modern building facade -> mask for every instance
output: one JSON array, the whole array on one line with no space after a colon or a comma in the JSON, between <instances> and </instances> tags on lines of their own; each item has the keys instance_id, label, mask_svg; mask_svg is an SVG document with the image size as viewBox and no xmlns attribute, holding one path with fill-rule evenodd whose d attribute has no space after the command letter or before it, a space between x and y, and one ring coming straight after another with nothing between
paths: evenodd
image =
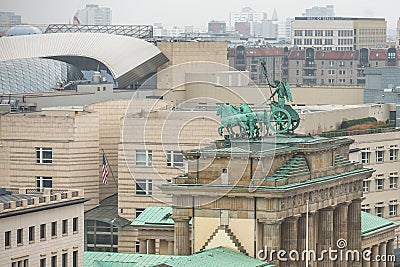
<instances>
[{"instance_id":1,"label":"modern building facade","mask_svg":"<svg viewBox=\"0 0 400 267\"><path fill-rule=\"evenodd\" d=\"M1 11L0 14L0 37L5 35L5 34L9 28L13 27L14 25L18 25L22 23L22 20L20 15L18 15L13 12L7 12Z\"/></svg>"},{"instance_id":2,"label":"modern building facade","mask_svg":"<svg viewBox=\"0 0 400 267\"><path fill-rule=\"evenodd\" d=\"M110 8L104 7L99 7L98 5L94 4L87 4L85 8L77 11L74 16L73 21L74 24L91 25L111 25L112 23L112 13Z\"/></svg>"},{"instance_id":3,"label":"modern building facade","mask_svg":"<svg viewBox=\"0 0 400 267\"><path fill-rule=\"evenodd\" d=\"M84 203L86 200L83 195L83 191L75 190L66 190L46 189L41 193L36 191L36 188L31 188L9 189L1 188L0 193L0 239L2 246L0 253L0 257L2 260L2 266L72 266L74 267L83 266L84 259L83 250L83 219Z\"/></svg>"},{"instance_id":4,"label":"modern building facade","mask_svg":"<svg viewBox=\"0 0 400 267\"><path fill-rule=\"evenodd\" d=\"M379 48L386 47L386 35L387 23L385 19L381 18L362 18L340 17L312 17L296 17L293 22L292 27L292 46L302 49L309 48L315 48L318 50L346 51L357 50L363 48Z\"/></svg>"}]
</instances>

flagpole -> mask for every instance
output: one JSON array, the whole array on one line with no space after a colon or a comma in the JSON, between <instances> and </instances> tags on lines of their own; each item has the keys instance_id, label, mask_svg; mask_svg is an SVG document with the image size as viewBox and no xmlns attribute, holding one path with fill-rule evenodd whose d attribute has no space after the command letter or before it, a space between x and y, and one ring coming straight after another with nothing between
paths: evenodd
<instances>
[{"instance_id":1,"label":"flagpole","mask_svg":"<svg viewBox=\"0 0 400 267\"><path fill-rule=\"evenodd\" d=\"M117 189L118 189L118 184L116 180L111 167L108 160L106 155L104 151L104 149L102 149L103 154L108 166L109 166L109 168L110 170L114 181Z\"/></svg>"},{"instance_id":2,"label":"flagpole","mask_svg":"<svg viewBox=\"0 0 400 267\"><path fill-rule=\"evenodd\" d=\"M306 245L306 262L305 267L308 267L309 265L309 201L307 198L306 203Z\"/></svg>"}]
</instances>

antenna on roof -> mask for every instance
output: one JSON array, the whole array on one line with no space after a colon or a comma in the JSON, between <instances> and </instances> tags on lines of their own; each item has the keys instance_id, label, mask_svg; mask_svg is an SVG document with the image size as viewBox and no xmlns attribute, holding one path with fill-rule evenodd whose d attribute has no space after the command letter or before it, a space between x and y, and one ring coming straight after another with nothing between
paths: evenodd
<instances>
[{"instance_id":1,"label":"antenna on roof","mask_svg":"<svg viewBox=\"0 0 400 267\"><path fill-rule=\"evenodd\" d=\"M99 64L98 62L97 71L99 71Z\"/></svg>"}]
</instances>

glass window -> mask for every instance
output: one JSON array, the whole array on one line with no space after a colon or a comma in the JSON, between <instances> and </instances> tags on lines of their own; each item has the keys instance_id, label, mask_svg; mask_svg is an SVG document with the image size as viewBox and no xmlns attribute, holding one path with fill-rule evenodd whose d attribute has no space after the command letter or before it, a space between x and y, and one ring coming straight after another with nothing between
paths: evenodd
<instances>
[{"instance_id":1,"label":"glass window","mask_svg":"<svg viewBox=\"0 0 400 267\"><path fill-rule=\"evenodd\" d=\"M52 148L47 148L37 147L36 150L36 163L41 164L48 164L52 163Z\"/></svg>"},{"instance_id":2,"label":"glass window","mask_svg":"<svg viewBox=\"0 0 400 267\"><path fill-rule=\"evenodd\" d=\"M363 181L363 192L369 192L370 190L370 181Z\"/></svg>"},{"instance_id":3,"label":"glass window","mask_svg":"<svg viewBox=\"0 0 400 267\"><path fill-rule=\"evenodd\" d=\"M17 245L19 245L23 244L23 229L17 229Z\"/></svg>"},{"instance_id":4,"label":"glass window","mask_svg":"<svg viewBox=\"0 0 400 267\"><path fill-rule=\"evenodd\" d=\"M382 217L383 216L383 212L384 208L382 207L375 207L375 212L376 216Z\"/></svg>"},{"instance_id":5,"label":"glass window","mask_svg":"<svg viewBox=\"0 0 400 267\"><path fill-rule=\"evenodd\" d=\"M40 267L46 267L46 258L42 258L41 260L40 258Z\"/></svg>"},{"instance_id":6,"label":"glass window","mask_svg":"<svg viewBox=\"0 0 400 267\"><path fill-rule=\"evenodd\" d=\"M136 182L136 195L152 195L152 180L144 179L137 179Z\"/></svg>"},{"instance_id":7,"label":"glass window","mask_svg":"<svg viewBox=\"0 0 400 267\"><path fill-rule=\"evenodd\" d=\"M43 192L45 188L52 188L52 177L48 177L38 176L36 178L36 188L37 192Z\"/></svg>"},{"instance_id":8,"label":"glass window","mask_svg":"<svg viewBox=\"0 0 400 267\"><path fill-rule=\"evenodd\" d=\"M136 166L152 166L152 150L137 150L136 153Z\"/></svg>"},{"instance_id":9,"label":"glass window","mask_svg":"<svg viewBox=\"0 0 400 267\"><path fill-rule=\"evenodd\" d=\"M170 167L183 167L184 163L184 159L182 153L179 151L167 151L167 166Z\"/></svg>"},{"instance_id":10,"label":"glass window","mask_svg":"<svg viewBox=\"0 0 400 267\"><path fill-rule=\"evenodd\" d=\"M35 240L35 226L31 226L30 228L29 226L29 240L30 242Z\"/></svg>"},{"instance_id":11,"label":"glass window","mask_svg":"<svg viewBox=\"0 0 400 267\"><path fill-rule=\"evenodd\" d=\"M57 265L57 256L55 255L56 256L52 256L51 259L51 267L56 267Z\"/></svg>"},{"instance_id":12,"label":"glass window","mask_svg":"<svg viewBox=\"0 0 400 267\"><path fill-rule=\"evenodd\" d=\"M73 251L73 267L78 267L78 251Z\"/></svg>"},{"instance_id":13,"label":"glass window","mask_svg":"<svg viewBox=\"0 0 400 267\"><path fill-rule=\"evenodd\" d=\"M302 36L302 30L295 30L295 36Z\"/></svg>"},{"instance_id":14,"label":"glass window","mask_svg":"<svg viewBox=\"0 0 400 267\"><path fill-rule=\"evenodd\" d=\"M56 237L57 235L57 222L52 222L51 225L51 235L52 237Z\"/></svg>"},{"instance_id":15,"label":"glass window","mask_svg":"<svg viewBox=\"0 0 400 267\"><path fill-rule=\"evenodd\" d=\"M397 205L398 207L397 201L391 201L389 205L389 216L397 216Z\"/></svg>"},{"instance_id":16,"label":"glass window","mask_svg":"<svg viewBox=\"0 0 400 267\"><path fill-rule=\"evenodd\" d=\"M384 148L383 146L379 146L378 148L377 146L376 155L376 162L379 163L384 161Z\"/></svg>"},{"instance_id":17,"label":"glass window","mask_svg":"<svg viewBox=\"0 0 400 267\"><path fill-rule=\"evenodd\" d=\"M78 217L74 217L76 218L73 218L73 231L74 233L78 232Z\"/></svg>"},{"instance_id":18,"label":"glass window","mask_svg":"<svg viewBox=\"0 0 400 267\"><path fill-rule=\"evenodd\" d=\"M67 253L63 253L62 256L62 267L67 267L68 265L68 255Z\"/></svg>"},{"instance_id":19,"label":"glass window","mask_svg":"<svg viewBox=\"0 0 400 267\"><path fill-rule=\"evenodd\" d=\"M11 231L6 231L5 234L5 247L10 247L11 245Z\"/></svg>"},{"instance_id":20,"label":"glass window","mask_svg":"<svg viewBox=\"0 0 400 267\"><path fill-rule=\"evenodd\" d=\"M397 187L398 173L396 172L394 172L389 174L389 188L392 189L396 189Z\"/></svg>"},{"instance_id":21,"label":"glass window","mask_svg":"<svg viewBox=\"0 0 400 267\"><path fill-rule=\"evenodd\" d=\"M45 239L46 237L46 224L41 224L40 227L40 237L41 239Z\"/></svg>"},{"instance_id":22,"label":"glass window","mask_svg":"<svg viewBox=\"0 0 400 267\"><path fill-rule=\"evenodd\" d=\"M396 161L398 156L398 149L397 145L391 145L390 148L390 156L389 160L394 161Z\"/></svg>"},{"instance_id":23,"label":"glass window","mask_svg":"<svg viewBox=\"0 0 400 267\"><path fill-rule=\"evenodd\" d=\"M66 219L62 221L62 233L63 235L68 234L68 220Z\"/></svg>"},{"instance_id":24,"label":"glass window","mask_svg":"<svg viewBox=\"0 0 400 267\"><path fill-rule=\"evenodd\" d=\"M370 153L369 148L365 148L361 150L361 156L363 165L364 164L369 164L370 160L370 155L371 151Z\"/></svg>"},{"instance_id":25,"label":"glass window","mask_svg":"<svg viewBox=\"0 0 400 267\"><path fill-rule=\"evenodd\" d=\"M375 178L376 186L376 190L379 191L383 190L384 188L384 180L383 178L379 178L383 176L384 175L378 175L376 179Z\"/></svg>"},{"instance_id":26,"label":"glass window","mask_svg":"<svg viewBox=\"0 0 400 267\"><path fill-rule=\"evenodd\" d=\"M135 213L136 218L140 216L139 215L146 209L142 208L136 208Z\"/></svg>"}]
</instances>

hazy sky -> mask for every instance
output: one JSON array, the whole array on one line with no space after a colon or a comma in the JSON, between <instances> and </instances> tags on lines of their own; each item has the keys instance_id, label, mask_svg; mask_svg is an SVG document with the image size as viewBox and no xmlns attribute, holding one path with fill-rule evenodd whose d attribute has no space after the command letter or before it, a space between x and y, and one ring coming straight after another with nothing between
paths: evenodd
<instances>
[{"instance_id":1,"label":"hazy sky","mask_svg":"<svg viewBox=\"0 0 400 267\"><path fill-rule=\"evenodd\" d=\"M269 19L275 7L278 13L279 20L283 20L287 17L301 16L305 9L314 6L324 6L328 4L334 4L336 16L349 16L382 17L387 19L389 28L395 28L397 19L400 15L400 1L396 0L332 0L328 1L322 0L277 0L273 1L261 0L200 0L196 1L182 0L97 0L91 1L80 0L0 0L0 11L12 11L22 16L24 22L35 24L64 23L71 21L76 10L83 8L87 4L92 3L111 8L113 13L113 24L151 24L159 22L165 25L176 25L181 26L185 25L204 26L212 19L228 21L230 12L236 12L246 5L259 12L266 12Z\"/></svg>"}]
</instances>

